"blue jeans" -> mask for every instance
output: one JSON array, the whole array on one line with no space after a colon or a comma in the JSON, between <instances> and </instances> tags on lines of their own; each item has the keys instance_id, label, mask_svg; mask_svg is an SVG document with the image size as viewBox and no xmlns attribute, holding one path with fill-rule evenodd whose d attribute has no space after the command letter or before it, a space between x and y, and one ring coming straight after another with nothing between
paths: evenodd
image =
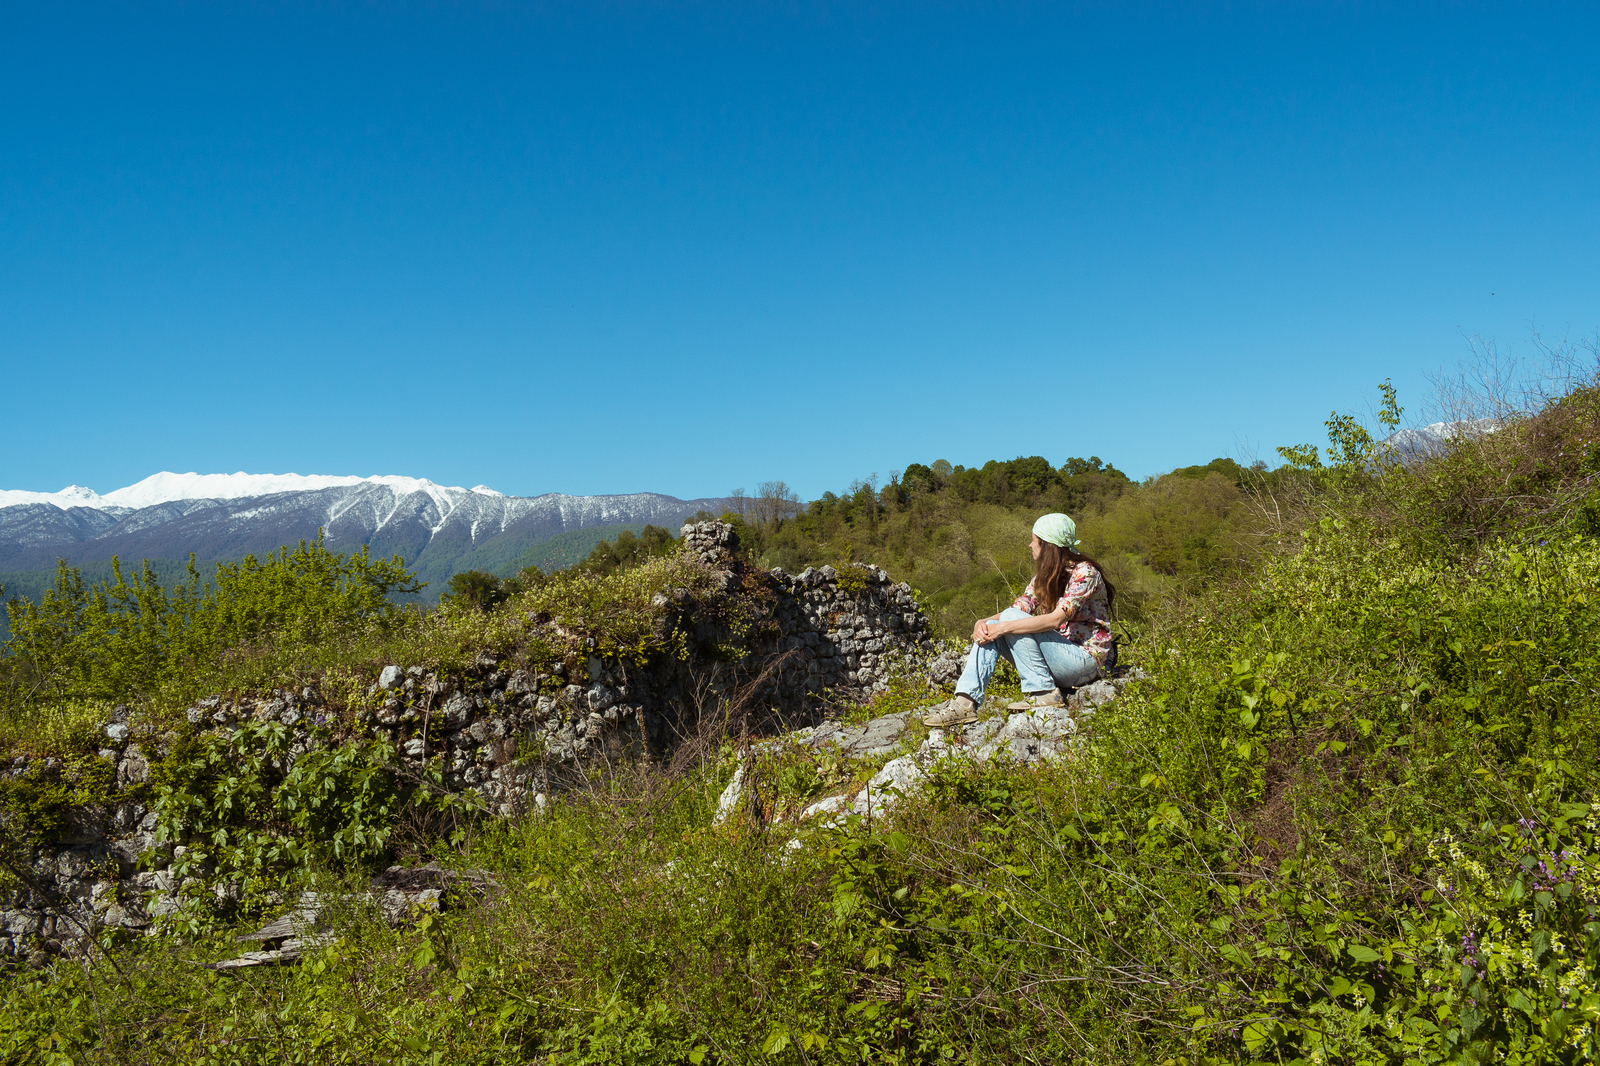
<instances>
[{"instance_id":1,"label":"blue jeans","mask_svg":"<svg viewBox=\"0 0 1600 1066\"><path fill-rule=\"evenodd\" d=\"M1021 687L1025 693L1042 693L1057 687L1072 688L1090 683L1099 676L1099 664L1083 647L1070 641L1055 629L1037 633L1001 635L988 644L974 643L968 655L965 667L955 691L968 695L980 705L999 656L1003 655L1014 664L1021 678ZM1002 621L1031 617L1017 608L1008 608L998 616Z\"/></svg>"}]
</instances>

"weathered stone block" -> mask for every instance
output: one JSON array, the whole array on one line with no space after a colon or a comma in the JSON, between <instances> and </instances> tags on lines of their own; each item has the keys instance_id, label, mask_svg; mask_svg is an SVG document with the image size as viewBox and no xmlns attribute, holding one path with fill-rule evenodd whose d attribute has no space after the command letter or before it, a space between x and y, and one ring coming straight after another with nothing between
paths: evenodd
<instances>
[{"instance_id":1,"label":"weathered stone block","mask_svg":"<svg viewBox=\"0 0 1600 1066\"><path fill-rule=\"evenodd\" d=\"M455 693L447 699L441 708L441 716L444 727L452 729L460 728L470 721L475 707L475 700L464 693Z\"/></svg>"}]
</instances>

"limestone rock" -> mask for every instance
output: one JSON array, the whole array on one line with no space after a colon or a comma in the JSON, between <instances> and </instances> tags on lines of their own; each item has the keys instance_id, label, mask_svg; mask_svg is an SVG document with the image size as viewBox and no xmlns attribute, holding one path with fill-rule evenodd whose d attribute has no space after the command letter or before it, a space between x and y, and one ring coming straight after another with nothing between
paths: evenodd
<instances>
[{"instance_id":1,"label":"limestone rock","mask_svg":"<svg viewBox=\"0 0 1600 1066\"><path fill-rule=\"evenodd\" d=\"M851 805L851 813L867 816L892 806L901 797L914 791L927 772L918 764L914 755L905 755L890 761L862 788Z\"/></svg>"},{"instance_id":2,"label":"limestone rock","mask_svg":"<svg viewBox=\"0 0 1600 1066\"><path fill-rule=\"evenodd\" d=\"M138 745L131 745L125 751L117 769L117 786L124 789L144 784L150 779L149 763Z\"/></svg>"},{"instance_id":3,"label":"limestone rock","mask_svg":"<svg viewBox=\"0 0 1600 1066\"><path fill-rule=\"evenodd\" d=\"M846 795L835 795L823 799L811 804L802 811L800 817L802 821L826 815L837 815L847 810L850 806L850 798Z\"/></svg>"},{"instance_id":4,"label":"limestone rock","mask_svg":"<svg viewBox=\"0 0 1600 1066\"><path fill-rule=\"evenodd\" d=\"M1087 705L1092 707L1097 706L1115 698L1118 693L1117 687L1111 680L1101 679L1089 685L1079 689L1076 695Z\"/></svg>"},{"instance_id":5,"label":"limestone rock","mask_svg":"<svg viewBox=\"0 0 1600 1066\"><path fill-rule=\"evenodd\" d=\"M891 750L897 745L908 721L908 711L877 718L858 726L846 726L836 722L830 722L798 735L802 743L811 747L834 746L843 754L853 757L868 756Z\"/></svg>"},{"instance_id":6,"label":"limestone rock","mask_svg":"<svg viewBox=\"0 0 1600 1066\"><path fill-rule=\"evenodd\" d=\"M109 821L108 813L102 806L70 807L65 813L61 842L65 844L81 844L99 841L105 836Z\"/></svg>"},{"instance_id":7,"label":"limestone rock","mask_svg":"<svg viewBox=\"0 0 1600 1066\"><path fill-rule=\"evenodd\" d=\"M742 799L746 772L746 765L740 764L719 798L718 807L713 819L713 824L722 824L735 812Z\"/></svg>"},{"instance_id":8,"label":"limestone rock","mask_svg":"<svg viewBox=\"0 0 1600 1066\"><path fill-rule=\"evenodd\" d=\"M446 728L456 729L464 726L472 717L475 702L472 697L458 692L449 697L441 708L443 722Z\"/></svg>"}]
</instances>

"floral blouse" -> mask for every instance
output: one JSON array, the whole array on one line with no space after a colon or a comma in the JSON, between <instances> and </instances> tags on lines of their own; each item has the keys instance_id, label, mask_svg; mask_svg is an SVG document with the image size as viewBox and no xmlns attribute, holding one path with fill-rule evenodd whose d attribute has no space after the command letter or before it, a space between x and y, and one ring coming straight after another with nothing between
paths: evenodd
<instances>
[{"instance_id":1,"label":"floral blouse","mask_svg":"<svg viewBox=\"0 0 1600 1066\"><path fill-rule=\"evenodd\" d=\"M1055 607L1065 607L1068 613L1058 631L1070 641L1085 647L1104 671L1107 655L1114 644L1110 627L1108 599L1104 580L1099 571L1087 561L1075 567L1061 598ZM1012 606L1033 616L1041 612L1031 580L1023 592Z\"/></svg>"}]
</instances>

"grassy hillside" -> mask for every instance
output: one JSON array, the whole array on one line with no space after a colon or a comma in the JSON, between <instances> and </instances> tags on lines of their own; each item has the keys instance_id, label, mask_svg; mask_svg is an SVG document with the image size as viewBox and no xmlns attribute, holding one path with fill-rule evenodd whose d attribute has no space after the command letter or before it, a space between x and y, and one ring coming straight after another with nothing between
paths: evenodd
<instances>
[{"instance_id":1,"label":"grassy hillside","mask_svg":"<svg viewBox=\"0 0 1600 1066\"><path fill-rule=\"evenodd\" d=\"M1600 392L1585 388L1416 468L1375 467L1359 446L1243 486L1217 469L1078 502L1098 551L1130 555L1128 581L1150 580L1136 662L1152 676L1087 721L1076 754L1045 769L951 765L894 814L827 830L761 820L710 821L738 753L712 741L668 765L619 765L522 822L461 824L447 838L416 831L385 854L489 869L498 887L486 903L395 930L355 904L330 944L301 966L211 977L192 963L233 953L235 929L220 920L4 978L0 1046L9 1061L527 1063L1209 1063L1588 1062L1600 1053L1600 527ZM973 604L974 561L989 561L1010 581L1016 562L1001 554L1022 515L992 476L967 500L953 470L919 502L870 493L853 521L833 503L750 532L750 550L795 566L811 551L843 555L875 542ZM387 636L333 632L253 668L256 685L343 660L360 680L397 648L421 662L513 641L521 616L584 603L577 632L634 640L643 603L685 578L659 559L606 577L576 572L520 594L493 613L395 617ZM805 766L776 750L753 778L777 810L838 766ZM920 706L933 698L906 676L861 715ZM335 888L356 864L286 870L284 883ZM375 799L335 792L356 818ZM1034 490L1028 508L1067 488L1062 479ZM209 794L173 776L188 802Z\"/></svg>"}]
</instances>

